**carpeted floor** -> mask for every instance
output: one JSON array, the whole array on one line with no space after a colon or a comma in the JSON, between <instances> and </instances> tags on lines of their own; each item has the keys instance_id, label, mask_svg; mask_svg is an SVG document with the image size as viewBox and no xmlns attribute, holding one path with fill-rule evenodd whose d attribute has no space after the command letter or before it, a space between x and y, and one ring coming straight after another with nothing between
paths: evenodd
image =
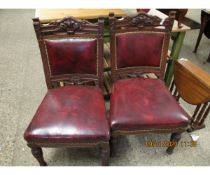
<instances>
[{"instance_id":1,"label":"carpeted floor","mask_svg":"<svg viewBox=\"0 0 210 175\"><path fill-rule=\"evenodd\" d=\"M31 18L34 17L35 10L0 10L0 99L0 166L21 166L39 165L33 157L23 138L23 133L30 121L47 90L44 79L44 75L40 56L38 46L32 24ZM168 140L171 135L149 135L133 136L120 138L115 146L116 156L110 159L110 165L116 166L118 165L127 166L136 165L140 166L151 165L180 165L210 165L210 139L209 135L210 129L210 120L208 115L206 122L206 128L195 132L200 136L196 147L177 147L173 155L166 155L164 147L150 148L145 146L145 141L150 140ZM96 166L100 165L100 161L99 150L93 149L44 149L44 155L47 162L52 166L70 166L74 165L81 166ZM188 58L208 72L210 72L210 63L205 63L209 53L210 41L204 37L201 42L197 54L192 53L198 34L198 30L192 30L187 32L181 54L181 57ZM188 17L200 18L200 10L191 10ZM182 141L191 141L191 137L186 133L182 136ZM186 110L191 113L194 108L183 103Z\"/></svg>"}]
</instances>

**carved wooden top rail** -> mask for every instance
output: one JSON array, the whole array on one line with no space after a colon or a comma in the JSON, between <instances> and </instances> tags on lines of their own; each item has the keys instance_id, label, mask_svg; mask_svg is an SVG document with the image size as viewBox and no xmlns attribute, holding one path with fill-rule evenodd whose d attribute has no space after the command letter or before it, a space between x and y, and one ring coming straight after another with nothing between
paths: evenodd
<instances>
[{"instance_id":1,"label":"carved wooden top rail","mask_svg":"<svg viewBox=\"0 0 210 175\"><path fill-rule=\"evenodd\" d=\"M177 61L176 61L174 65L174 82L178 91L178 92L183 99L187 102L194 105L197 105L208 102L210 101L210 74L204 71L190 61L186 59L181 59Z\"/></svg>"},{"instance_id":2,"label":"carved wooden top rail","mask_svg":"<svg viewBox=\"0 0 210 175\"><path fill-rule=\"evenodd\" d=\"M122 20L118 20L115 18L114 17L114 13L110 13L110 17L111 27L112 25L111 30L123 29L127 29L132 27L143 28L155 28L162 27L161 30L163 27L167 30L171 31L172 29L173 24L176 12L172 11L171 11L169 15L169 17L164 20L156 16L149 15L146 13L140 13L135 16L127 16Z\"/></svg>"},{"instance_id":3,"label":"carved wooden top rail","mask_svg":"<svg viewBox=\"0 0 210 175\"><path fill-rule=\"evenodd\" d=\"M65 17L65 18L46 24L41 24L41 22L39 18L33 18L33 21L34 27L38 38L39 37L54 34L77 34L75 33L82 34L94 34L98 35L103 36L103 30L99 30L97 29L101 26L100 25L94 24L89 22L85 20L81 20L81 21L72 17ZM99 16L98 23L103 23L103 19L102 17L100 18Z\"/></svg>"}]
</instances>

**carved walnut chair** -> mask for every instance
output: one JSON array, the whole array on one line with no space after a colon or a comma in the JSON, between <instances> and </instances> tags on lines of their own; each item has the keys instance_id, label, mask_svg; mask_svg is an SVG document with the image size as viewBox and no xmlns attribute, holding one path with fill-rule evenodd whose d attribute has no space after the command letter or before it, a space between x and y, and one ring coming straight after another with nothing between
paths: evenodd
<instances>
[{"instance_id":1,"label":"carved walnut chair","mask_svg":"<svg viewBox=\"0 0 210 175\"><path fill-rule=\"evenodd\" d=\"M80 21L71 17L67 17L58 21L46 24L41 24L38 18L33 19L34 26L40 49L45 75L46 82L48 90L36 113L24 134L24 137L32 151L33 156L38 160L39 164L43 166L47 165L43 158L42 147L75 147L73 148L97 147L101 148L102 154L102 165L108 165L109 153L109 128L102 91L103 81L103 34L104 20L100 17L97 23L93 24L86 21Z\"/></svg>"},{"instance_id":2,"label":"carved walnut chair","mask_svg":"<svg viewBox=\"0 0 210 175\"><path fill-rule=\"evenodd\" d=\"M112 92L110 100L110 116L111 138L110 142L112 147L114 137L126 135L133 135L151 133L172 133L169 146L166 153L171 154L181 137L181 133L186 131L190 122L190 118L186 112L180 107L165 85L163 79L166 66L169 43L171 31L175 15L175 12L170 12L169 17L162 21L157 17L141 12L139 14L133 17L128 16L123 19L116 19L112 13L109 19L110 23L111 41L110 45L111 59L111 76L113 84L112 87ZM145 78L151 73L157 77L156 79L152 78Z\"/></svg>"}]
</instances>

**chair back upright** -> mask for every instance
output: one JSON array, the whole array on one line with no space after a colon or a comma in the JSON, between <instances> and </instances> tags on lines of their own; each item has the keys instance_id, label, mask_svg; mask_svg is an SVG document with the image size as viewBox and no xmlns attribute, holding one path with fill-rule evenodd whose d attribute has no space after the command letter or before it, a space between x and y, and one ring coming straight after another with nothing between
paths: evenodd
<instances>
[{"instance_id":1,"label":"chair back upright","mask_svg":"<svg viewBox=\"0 0 210 175\"><path fill-rule=\"evenodd\" d=\"M65 85L96 85L102 87L103 85L103 39L104 19L99 17L98 22L94 24L84 20L78 20L72 17L66 17L62 19L54 22L43 24L40 22L39 18L34 18L33 23L39 45L40 50L44 69L45 77L46 82L48 89L57 87Z\"/></svg>"},{"instance_id":2,"label":"chair back upright","mask_svg":"<svg viewBox=\"0 0 210 175\"><path fill-rule=\"evenodd\" d=\"M143 12L139 13L135 16L128 16L124 18L120 19L115 18L113 13L109 15L110 31L111 35L110 48L111 61L112 81L116 81L117 79L133 77L134 74L139 76L146 73L154 73L158 78L163 79L165 71L167 59L167 55L171 33L175 16L175 12L171 11L168 17L164 20L162 20L156 16L152 16L147 14Z\"/></svg>"}]
</instances>

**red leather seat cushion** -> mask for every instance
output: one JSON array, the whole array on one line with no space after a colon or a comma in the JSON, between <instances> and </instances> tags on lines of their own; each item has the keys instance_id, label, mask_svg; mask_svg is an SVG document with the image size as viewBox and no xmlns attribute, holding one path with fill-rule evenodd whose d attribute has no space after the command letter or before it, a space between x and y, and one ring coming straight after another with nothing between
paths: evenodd
<instances>
[{"instance_id":1,"label":"red leather seat cushion","mask_svg":"<svg viewBox=\"0 0 210 175\"><path fill-rule=\"evenodd\" d=\"M113 86L110 104L110 120L111 130L122 130L126 131L130 130L153 129L166 129L171 128L186 127L190 122L188 114L180 107L174 98L170 93L162 80L156 79L136 78L130 79L118 80Z\"/></svg>"},{"instance_id":2,"label":"red leather seat cushion","mask_svg":"<svg viewBox=\"0 0 210 175\"><path fill-rule=\"evenodd\" d=\"M105 105L101 89L96 87L88 86L67 86L63 87L49 90L44 98L37 111L29 126L25 132L24 137L27 141L60 142L69 142L76 141L74 142L91 141L109 141L109 128L108 121L106 117Z\"/></svg>"}]
</instances>

